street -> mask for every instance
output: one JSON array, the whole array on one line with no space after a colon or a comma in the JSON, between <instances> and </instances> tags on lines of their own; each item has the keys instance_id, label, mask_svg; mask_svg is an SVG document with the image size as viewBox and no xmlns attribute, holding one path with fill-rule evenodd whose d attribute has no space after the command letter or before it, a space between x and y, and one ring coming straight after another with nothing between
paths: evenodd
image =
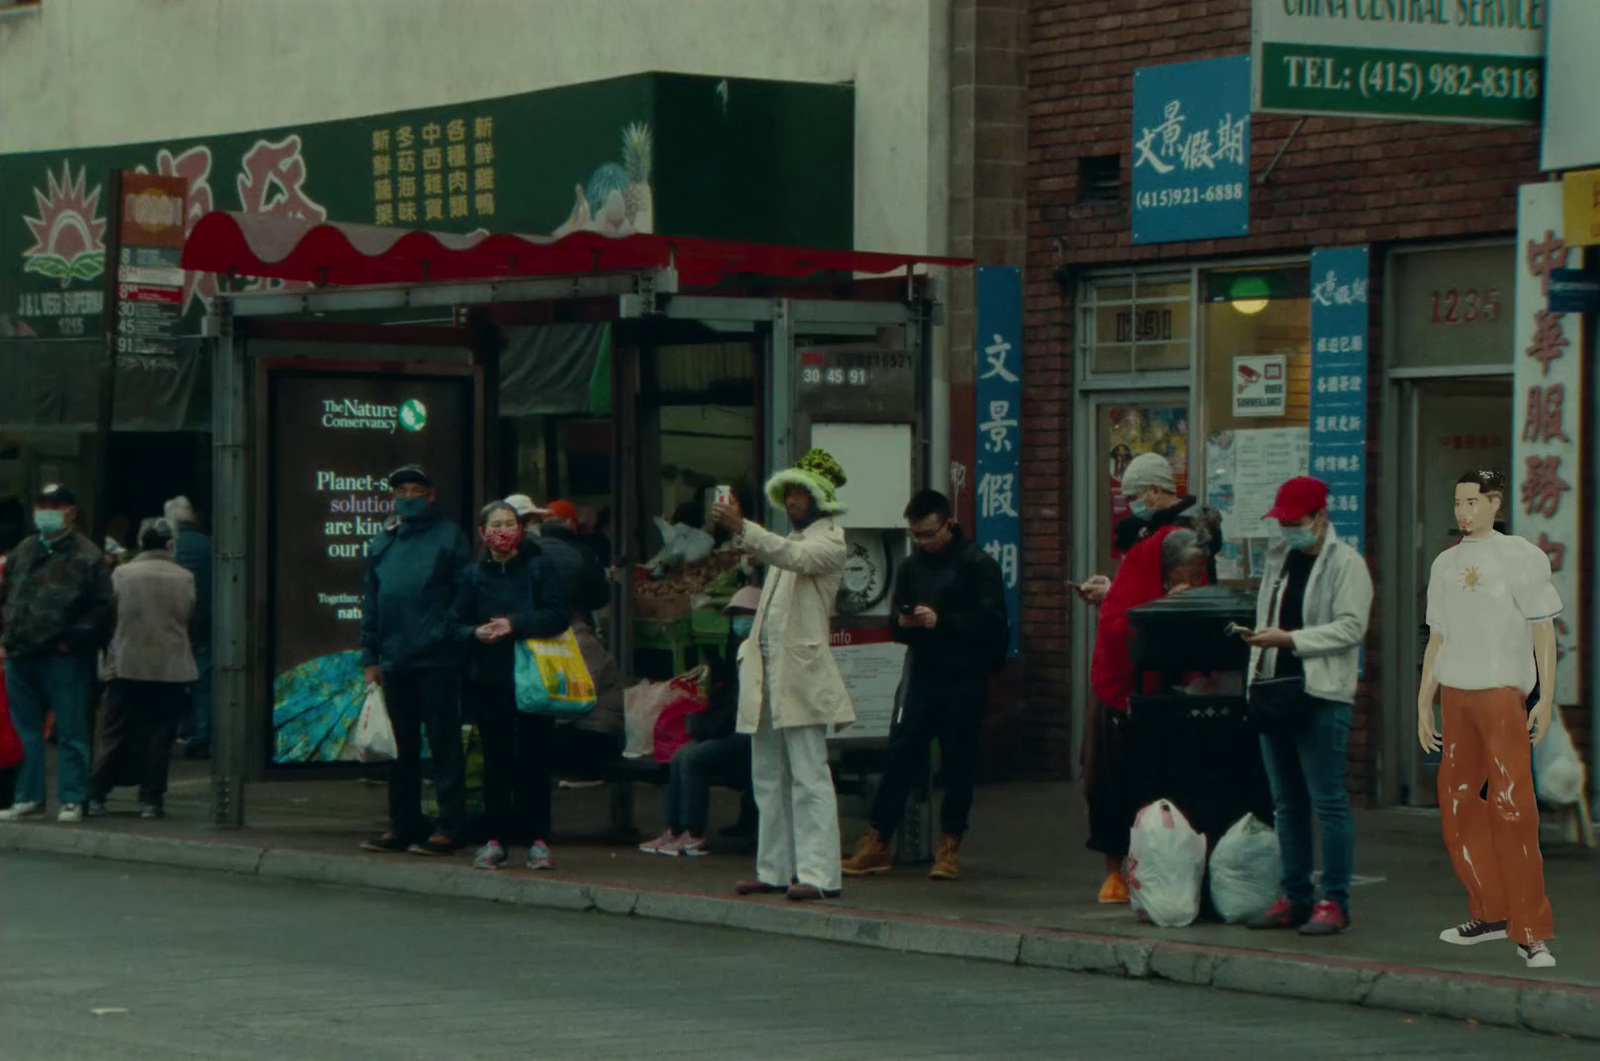
<instances>
[{"instance_id":1,"label":"street","mask_svg":"<svg viewBox=\"0 0 1600 1061\"><path fill-rule=\"evenodd\" d=\"M0 858L0 1052L5 1061L322 1061L514 1057L569 1058L1009 1058L1237 1059L1246 1047L1257 1059L1593 1058L1593 1044L1350 1007L875 951L698 927L278 883L101 861L12 854Z\"/></svg>"}]
</instances>

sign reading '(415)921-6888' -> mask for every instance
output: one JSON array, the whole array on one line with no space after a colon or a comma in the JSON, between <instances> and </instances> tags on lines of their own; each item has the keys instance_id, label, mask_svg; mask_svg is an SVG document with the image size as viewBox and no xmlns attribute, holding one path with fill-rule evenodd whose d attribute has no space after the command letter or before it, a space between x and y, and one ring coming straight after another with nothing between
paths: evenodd
<instances>
[{"instance_id":1,"label":"sign reading '(415)921-6888'","mask_svg":"<svg viewBox=\"0 0 1600 1061\"><path fill-rule=\"evenodd\" d=\"M1538 122L1542 117L1544 84L1544 33L1549 0L1255 0L1252 21L1255 111L1382 116L1470 122Z\"/></svg>"}]
</instances>

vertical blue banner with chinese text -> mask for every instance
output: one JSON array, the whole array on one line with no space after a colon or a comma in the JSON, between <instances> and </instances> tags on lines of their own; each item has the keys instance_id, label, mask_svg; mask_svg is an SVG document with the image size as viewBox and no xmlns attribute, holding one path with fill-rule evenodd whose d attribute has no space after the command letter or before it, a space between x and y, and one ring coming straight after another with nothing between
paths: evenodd
<instances>
[{"instance_id":1,"label":"vertical blue banner with chinese text","mask_svg":"<svg viewBox=\"0 0 1600 1061\"><path fill-rule=\"evenodd\" d=\"M1020 641L1020 567L1021 521L1019 508L1021 439L1020 418L1022 403L1021 363L1022 303L1021 273L1018 268L980 266L977 270L977 368L976 391L977 412L976 479L977 518L973 531L977 542L1001 566L1010 621L1011 655L1017 655Z\"/></svg>"},{"instance_id":2,"label":"vertical blue banner with chinese text","mask_svg":"<svg viewBox=\"0 0 1600 1061\"><path fill-rule=\"evenodd\" d=\"M1314 250L1311 260L1311 316L1310 473L1329 485L1328 515L1338 535L1359 551L1363 551L1368 427L1369 252L1366 246Z\"/></svg>"},{"instance_id":3,"label":"vertical blue banner with chinese text","mask_svg":"<svg viewBox=\"0 0 1600 1061\"><path fill-rule=\"evenodd\" d=\"M1132 187L1132 242L1142 244L1245 236L1249 231L1249 201L1251 82L1249 55L1140 68L1134 75L1131 175Z\"/></svg>"}]
</instances>

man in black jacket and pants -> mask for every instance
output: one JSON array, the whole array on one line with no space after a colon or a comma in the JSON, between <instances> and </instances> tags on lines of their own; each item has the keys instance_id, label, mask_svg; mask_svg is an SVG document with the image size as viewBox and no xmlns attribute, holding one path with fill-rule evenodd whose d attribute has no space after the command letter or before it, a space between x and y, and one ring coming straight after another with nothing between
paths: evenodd
<instances>
[{"instance_id":1,"label":"man in black jacket and pants","mask_svg":"<svg viewBox=\"0 0 1600 1061\"><path fill-rule=\"evenodd\" d=\"M937 491L923 491L913 497L904 514L917 549L897 573L893 596L893 639L909 646L909 678L901 711L891 732L887 763L870 815L872 827L842 868L845 875L861 876L888 872L892 865L889 845L913 785L926 763L931 740L939 738L944 788L941 810L942 835L930 875L935 880L959 879L960 845L968 823L980 736L990 677L1003 666L1009 644L1008 618L1001 567L952 521L950 501Z\"/></svg>"}]
</instances>

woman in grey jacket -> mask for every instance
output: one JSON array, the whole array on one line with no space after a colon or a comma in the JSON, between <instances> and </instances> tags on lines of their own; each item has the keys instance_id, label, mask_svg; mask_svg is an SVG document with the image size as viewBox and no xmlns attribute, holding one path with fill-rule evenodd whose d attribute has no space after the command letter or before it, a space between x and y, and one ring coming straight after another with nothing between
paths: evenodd
<instances>
[{"instance_id":1,"label":"woman in grey jacket","mask_svg":"<svg viewBox=\"0 0 1600 1061\"><path fill-rule=\"evenodd\" d=\"M162 817L171 752L179 723L188 710L188 689L199 677L189 635L191 617L196 601L196 578L174 561L175 532L166 519L149 519L139 527L137 557L113 571L116 605L116 629L107 653L110 680L100 754L92 772L89 814L103 814L108 793L118 784L138 784L142 818L150 819Z\"/></svg>"},{"instance_id":2,"label":"woman in grey jacket","mask_svg":"<svg viewBox=\"0 0 1600 1061\"><path fill-rule=\"evenodd\" d=\"M1353 838L1345 779L1347 743L1358 679L1360 650L1366 634L1373 596L1371 576L1364 558L1338 536L1327 520L1327 484L1306 475L1288 480L1279 489L1274 506L1264 518L1278 520L1284 537L1268 551L1258 598L1256 631L1245 638L1252 647L1249 680L1302 677L1307 705L1296 721L1263 731L1259 740L1275 804L1275 828L1283 858L1282 896L1251 928L1298 929L1302 935L1335 935L1348 927ZM1312 819L1314 812L1321 833L1323 861L1323 901L1314 905Z\"/></svg>"}]
</instances>

